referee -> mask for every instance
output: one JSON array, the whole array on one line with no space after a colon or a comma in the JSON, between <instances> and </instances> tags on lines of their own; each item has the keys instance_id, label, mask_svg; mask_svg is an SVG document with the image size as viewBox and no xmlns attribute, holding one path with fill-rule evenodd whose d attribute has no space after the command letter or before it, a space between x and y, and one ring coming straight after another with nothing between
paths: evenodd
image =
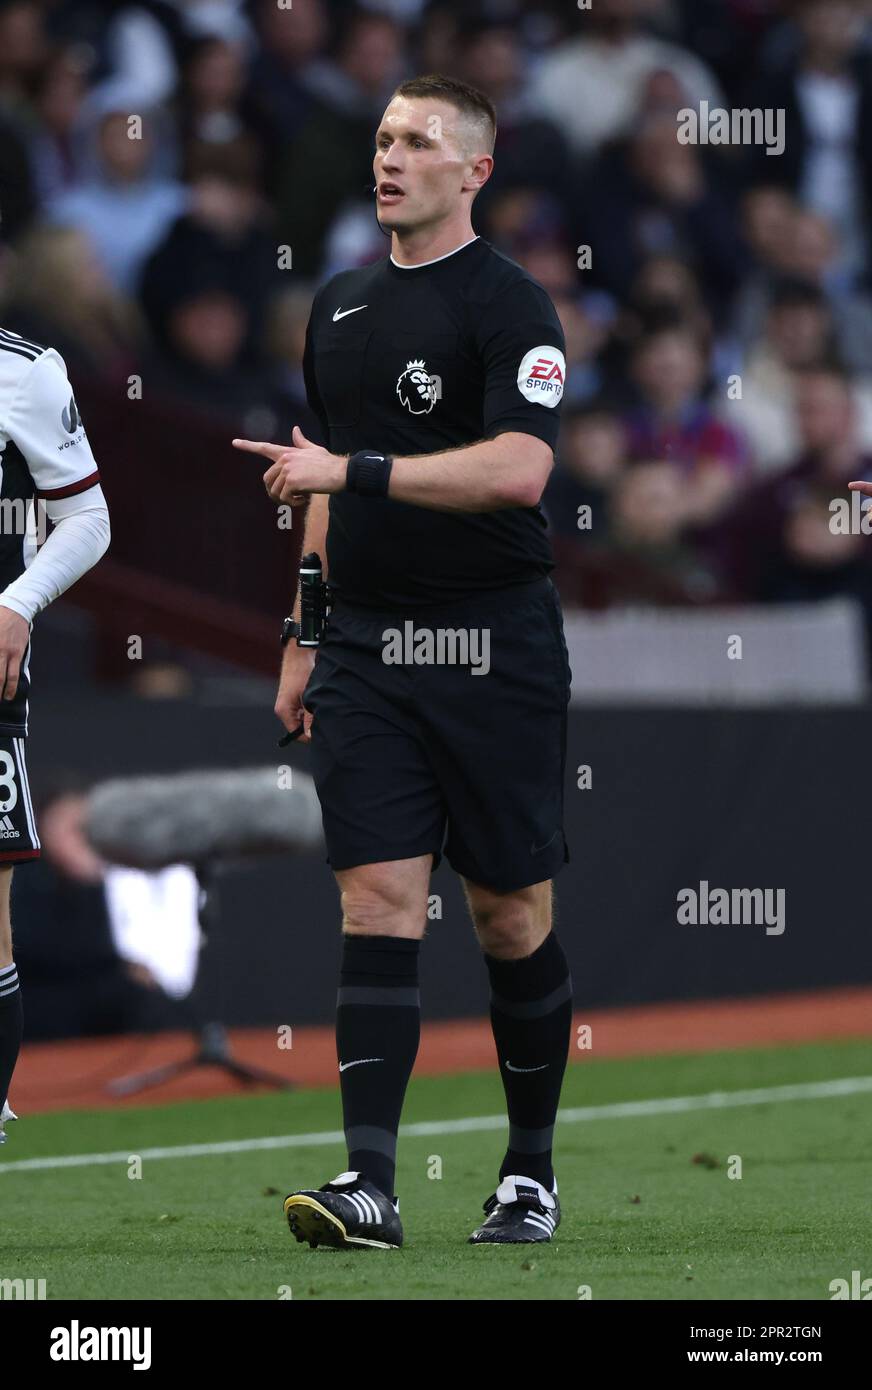
<instances>
[{"instance_id":1,"label":"referee","mask_svg":"<svg viewBox=\"0 0 872 1390\"><path fill-rule=\"evenodd\" d=\"M419 1039L418 953L426 922L430 875L443 853L460 876L490 979L492 1025L508 1109L509 1143L474 1244L549 1241L561 1217L550 1151L571 1026L571 985L566 958L552 925L552 878L568 858L561 818L570 672L540 498L552 466L565 368L563 332L543 287L472 231L471 205L492 172L496 111L481 92L445 76L424 76L397 88L376 134L374 162L378 220L391 239L390 258L334 276L314 297L303 360L308 400L323 429L324 448L293 430L293 447L234 440L271 461L264 483L274 502L308 505L303 549L320 553L334 598L329 627L316 655L292 643L286 647L275 712L289 730L303 722L309 734L330 862L341 892L344 935L336 1029L348 1170L319 1190L294 1192L283 1204L292 1231L312 1245L398 1247L403 1239L394 1184L397 1130Z\"/></svg>"}]
</instances>

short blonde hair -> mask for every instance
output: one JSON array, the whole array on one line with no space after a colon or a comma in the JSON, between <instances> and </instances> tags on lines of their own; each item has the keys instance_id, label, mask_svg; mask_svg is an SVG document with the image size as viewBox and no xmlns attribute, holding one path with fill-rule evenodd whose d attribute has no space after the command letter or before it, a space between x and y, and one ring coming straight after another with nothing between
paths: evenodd
<instances>
[{"instance_id":1,"label":"short blonde hair","mask_svg":"<svg viewBox=\"0 0 872 1390\"><path fill-rule=\"evenodd\" d=\"M478 127L480 133L482 145L489 154L493 153L497 127L496 109L489 98L479 90L457 79L441 74L429 74L410 79L397 87L393 95L411 98L426 98L443 101L455 107L470 123Z\"/></svg>"}]
</instances>

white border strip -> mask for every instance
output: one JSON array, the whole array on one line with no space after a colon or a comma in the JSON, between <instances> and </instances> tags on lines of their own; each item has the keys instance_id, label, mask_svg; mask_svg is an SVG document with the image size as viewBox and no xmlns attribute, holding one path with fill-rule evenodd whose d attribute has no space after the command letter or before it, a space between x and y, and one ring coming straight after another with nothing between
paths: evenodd
<instances>
[{"instance_id":1,"label":"white border strip","mask_svg":"<svg viewBox=\"0 0 872 1390\"><path fill-rule=\"evenodd\" d=\"M872 1076L866 1076L728 1092L714 1092L695 1096L673 1097L564 1109L558 1112L558 1123L570 1124L602 1119L633 1118L803 1100L827 1099L872 1092ZM335 1130L322 1132L144 1149L137 1153L143 1160L194 1158L260 1151L301 1148L345 1143L343 1131ZM126 1149L121 1151L36 1158L0 1163L0 1173L47 1170L130 1163L131 1151ZM500 1115L407 1124L400 1127L400 1137L414 1138L506 1130L507 1117Z\"/></svg>"},{"instance_id":2,"label":"white border strip","mask_svg":"<svg viewBox=\"0 0 872 1390\"><path fill-rule=\"evenodd\" d=\"M17 764L22 797L22 801L32 848L37 849L41 848L37 832L26 766L23 739L17 738L13 739L14 755Z\"/></svg>"}]
</instances>

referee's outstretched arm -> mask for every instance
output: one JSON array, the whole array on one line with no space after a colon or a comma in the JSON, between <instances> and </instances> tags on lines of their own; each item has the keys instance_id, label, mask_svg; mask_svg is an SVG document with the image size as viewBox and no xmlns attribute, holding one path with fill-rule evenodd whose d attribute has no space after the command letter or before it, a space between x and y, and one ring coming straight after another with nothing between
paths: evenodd
<instances>
[{"instance_id":1,"label":"referee's outstretched arm","mask_svg":"<svg viewBox=\"0 0 872 1390\"><path fill-rule=\"evenodd\" d=\"M551 446L535 436L517 432L505 432L491 439L447 451L392 459L387 495L396 500L437 511L485 512L518 507L534 507L539 502L554 461ZM263 478L268 495L277 503L299 505L312 494L331 494L346 491L348 456L336 455L306 439L299 427L294 427L292 447L234 438L234 447L261 455L272 461Z\"/></svg>"}]
</instances>

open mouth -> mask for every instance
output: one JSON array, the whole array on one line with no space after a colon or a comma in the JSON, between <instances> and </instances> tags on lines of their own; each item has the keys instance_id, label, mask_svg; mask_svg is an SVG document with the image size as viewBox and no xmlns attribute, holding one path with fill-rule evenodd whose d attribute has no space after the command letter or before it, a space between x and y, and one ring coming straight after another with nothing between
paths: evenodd
<instances>
[{"instance_id":1,"label":"open mouth","mask_svg":"<svg viewBox=\"0 0 872 1390\"><path fill-rule=\"evenodd\" d=\"M378 185L378 192L377 194L378 202L383 205L390 205L398 202L405 196L403 190L397 185L389 181L384 181Z\"/></svg>"}]
</instances>

